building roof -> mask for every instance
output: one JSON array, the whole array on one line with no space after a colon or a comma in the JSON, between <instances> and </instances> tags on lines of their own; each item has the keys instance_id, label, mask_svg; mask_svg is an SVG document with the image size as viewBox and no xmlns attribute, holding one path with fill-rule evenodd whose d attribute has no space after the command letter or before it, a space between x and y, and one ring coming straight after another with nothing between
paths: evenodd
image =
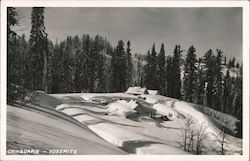
<instances>
[{"instance_id":1,"label":"building roof","mask_svg":"<svg viewBox=\"0 0 250 161\"><path fill-rule=\"evenodd\" d=\"M142 94L146 94L147 93L147 89L145 88L143 88L139 86L135 86L133 87L129 87L127 91L126 92L126 93L131 94L139 94L137 95Z\"/></svg>"}]
</instances>

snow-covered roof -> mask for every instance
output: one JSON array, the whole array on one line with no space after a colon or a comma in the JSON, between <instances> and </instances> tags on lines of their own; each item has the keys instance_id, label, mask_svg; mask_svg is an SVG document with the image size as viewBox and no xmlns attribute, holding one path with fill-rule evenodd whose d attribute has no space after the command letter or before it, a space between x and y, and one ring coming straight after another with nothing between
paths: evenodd
<instances>
[{"instance_id":1,"label":"snow-covered roof","mask_svg":"<svg viewBox=\"0 0 250 161\"><path fill-rule=\"evenodd\" d=\"M129 87L127 91L126 92L126 93L131 94L139 94L137 95L142 94L143 94L147 93L147 89L145 88L143 88L139 86L135 86L133 87Z\"/></svg>"},{"instance_id":2,"label":"snow-covered roof","mask_svg":"<svg viewBox=\"0 0 250 161\"><path fill-rule=\"evenodd\" d=\"M147 90L149 92L147 93L151 95L155 95L159 94L159 91L157 90Z\"/></svg>"}]
</instances>

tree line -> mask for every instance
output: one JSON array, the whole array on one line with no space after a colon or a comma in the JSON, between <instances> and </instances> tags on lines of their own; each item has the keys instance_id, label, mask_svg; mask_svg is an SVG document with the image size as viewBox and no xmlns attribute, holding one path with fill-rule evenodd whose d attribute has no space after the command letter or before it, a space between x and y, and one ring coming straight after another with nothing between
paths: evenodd
<instances>
[{"instance_id":1,"label":"tree line","mask_svg":"<svg viewBox=\"0 0 250 161\"><path fill-rule=\"evenodd\" d=\"M222 50L217 49L216 52L210 49L201 58L197 58L195 46L190 46L184 59L183 51L180 45L176 45L174 49L173 56L169 55L165 58L165 53L164 44L161 45L160 53L155 52L155 44L153 44L151 52L149 51L145 58L146 64L144 67L144 81L138 83L149 88L159 90L160 94L170 97L183 100L197 104L208 106L218 111L236 116L240 121L242 118L242 64L236 63L234 57L227 62Z\"/></svg>"},{"instance_id":2,"label":"tree line","mask_svg":"<svg viewBox=\"0 0 250 161\"><path fill-rule=\"evenodd\" d=\"M80 36L69 36L64 40L54 43L48 39L44 22L44 7L36 7L32 8L31 19L31 28L30 35L27 42L25 35L18 36L11 28L18 24L17 15L15 8L8 7L7 12L7 78L8 86L12 83L20 85L32 90L43 90L49 93L90 92L124 92L128 87L137 85L151 89L159 90L160 94L170 97L208 106L219 111L234 115L241 120L242 118L242 64L237 63L234 57L227 62L222 50L208 50L202 58L197 58L195 46L191 46L185 53L180 45L176 45L171 55L167 55L165 49L164 44L162 44L159 52L157 53L154 42L151 49L146 54L135 54L131 52L131 41L125 43L121 40L114 46L105 38L99 35L92 37L88 34ZM236 74L233 77L232 73Z\"/></svg>"}]
</instances>

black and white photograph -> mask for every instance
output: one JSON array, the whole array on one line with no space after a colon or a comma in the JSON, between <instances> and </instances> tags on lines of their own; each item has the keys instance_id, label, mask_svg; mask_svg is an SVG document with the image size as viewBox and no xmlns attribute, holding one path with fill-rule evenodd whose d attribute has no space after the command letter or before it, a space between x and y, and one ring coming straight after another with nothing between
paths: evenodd
<instances>
[{"instance_id":1,"label":"black and white photograph","mask_svg":"<svg viewBox=\"0 0 250 161\"><path fill-rule=\"evenodd\" d=\"M195 7L178 6L172 7L165 4L161 6L104 6L56 6L59 2L55 2L55 6L46 5L34 6L30 3L26 6L7 5L1 8L6 14L6 34L3 35L6 42L6 51L5 64L6 75L5 106L6 113L5 148L5 156L50 156L119 155L120 157L130 155L136 156L147 155L175 156L179 157L203 155L210 156L249 156L244 149L244 145L248 138L249 127L244 122L250 118L243 112L249 109L249 104L244 104L248 91L249 78L245 67L249 67L245 60L248 53L244 53L244 17L243 11L247 8L237 5L213 7L209 6Z\"/></svg>"}]
</instances>

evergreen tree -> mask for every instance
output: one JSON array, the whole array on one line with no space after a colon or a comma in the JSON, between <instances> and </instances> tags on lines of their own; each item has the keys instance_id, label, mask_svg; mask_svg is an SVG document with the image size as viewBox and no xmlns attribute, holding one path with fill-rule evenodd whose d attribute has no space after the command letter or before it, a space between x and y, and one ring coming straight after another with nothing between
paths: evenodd
<instances>
[{"instance_id":1,"label":"evergreen tree","mask_svg":"<svg viewBox=\"0 0 250 161\"><path fill-rule=\"evenodd\" d=\"M7 7L7 39L8 41L6 42L11 43L12 39L16 37L16 33L10 28L18 24L17 15L18 15L16 11L16 8L12 7Z\"/></svg>"},{"instance_id":2,"label":"evergreen tree","mask_svg":"<svg viewBox=\"0 0 250 161\"><path fill-rule=\"evenodd\" d=\"M131 86L133 81L132 80L133 66L131 53L130 44L131 46L130 41L127 42L126 57L126 89Z\"/></svg>"},{"instance_id":3,"label":"evergreen tree","mask_svg":"<svg viewBox=\"0 0 250 161\"><path fill-rule=\"evenodd\" d=\"M214 74L214 80L213 95L214 99L213 97L213 103L212 107L217 110L222 110L221 102L222 90L222 70L221 66L222 58L222 51L217 49L217 54L215 58L215 64L213 68L214 68L213 72Z\"/></svg>"},{"instance_id":4,"label":"evergreen tree","mask_svg":"<svg viewBox=\"0 0 250 161\"><path fill-rule=\"evenodd\" d=\"M144 72L142 63L143 61L143 56L141 55L137 55L135 56L137 59L136 74L135 85L143 87L144 85L144 74L143 76Z\"/></svg>"},{"instance_id":5,"label":"evergreen tree","mask_svg":"<svg viewBox=\"0 0 250 161\"><path fill-rule=\"evenodd\" d=\"M202 63L202 59L200 57L198 61L198 66L197 71L198 69L197 76L197 87L195 92L196 94L196 99L195 103L199 104L203 104L204 99L205 95L204 93L205 91L204 92L205 84L204 68L204 67Z\"/></svg>"},{"instance_id":6,"label":"evergreen tree","mask_svg":"<svg viewBox=\"0 0 250 161\"><path fill-rule=\"evenodd\" d=\"M102 38L98 35L96 35L93 45L94 54L95 54L93 58L94 70L94 78L93 78L95 83L94 87L94 91L97 92L104 92L105 90L105 85L104 72L105 68L104 67L105 59L104 54L100 53L104 50L103 42Z\"/></svg>"},{"instance_id":7,"label":"evergreen tree","mask_svg":"<svg viewBox=\"0 0 250 161\"><path fill-rule=\"evenodd\" d=\"M230 93L231 85L230 78L229 69L227 69L226 76L224 77L223 88L222 103L222 107L221 111L225 113L231 112L232 109L229 107L231 107L230 102L230 95L231 91Z\"/></svg>"},{"instance_id":8,"label":"evergreen tree","mask_svg":"<svg viewBox=\"0 0 250 161\"><path fill-rule=\"evenodd\" d=\"M164 44L162 44L161 47L160 54L159 52L158 59L158 67L157 74L158 80L157 78L158 87L160 94L165 95L166 95L166 81L165 66L166 62L165 57L165 53Z\"/></svg>"},{"instance_id":9,"label":"evergreen tree","mask_svg":"<svg viewBox=\"0 0 250 161\"><path fill-rule=\"evenodd\" d=\"M205 68L205 77L206 81L205 86L206 91L205 102L204 102L206 106L212 107L213 98L214 78L214 74L215 58L212 50L211 49L206 53L205 54L204 58Z\"/></svg>"},{"instance_id":10,"label":"evergreen tree","mask_svg":"<svg viewBox=\"0 0 250 161\"><path fill-rule=\"evenodd\" d=\"M120 91L125 91L126 89L126 58L124 48L124 44L122 40L121 39L118 43L117 48L116 46L115 51L112 57L112 62L111 60L112 68L112 74L113 90L117 92Z\"/></svg>"},{"instance_id":11,"label":"evergreen tree","mask_svg":"<svg viewBox=\"0 0 250 161\"><path fill-rule=\"evenodd\" d=\"M62 80L62 55L63 51L61 43L60 45L56 43L54 46L53 50L52 61L52 74L51 78L52 80L51 89L51 93L59 93L63 92L60 90L62 89L61 86L61 81L57 81L60 80Z\"/></svg>"},{"instance_id":12,"label":"evergreen tree","mask_svg":"<svg viewBox=\"0 0 250 161\"><path fill-rule=\"evenodd\" d=\"M17 43L16 37L16 33L10 28L12 27L16 25L17 25L18 22L16 18L17 17L17 13L14 7L8 7L7 10L7 84L9 87L9 84L14 82L15 80L15 73L14 75L16 62L18 59L16 54L16 41Z\"/></svg>"},{"instance_id":13,"label":"evergreen tree","mask_svg":"<svg viewBox=\"0 0 250 161\"><path fill-rule=\"evenodd\" d=\"M31 30L29 43L30 47L30 62L29 66L30 70L30 77L29 81L32 83L30 85L31 89L44 89L47 93L48 89L48 81L47 83L48 77L48 48L48 44L47 33L45 32L44 19L44 7L33 7L32 10L31 20L32 26Z\"/></svg>"},{"instance_id":14,"label":"evergreen tree","mask_svg":"<svg viewBox=\"0 0 250 161\"><path fill-rule=\"evenodd\" d=\"M195 98L195 91L197 84L197 70L196 63L197 61L195 52L196 50L192 45L188 50L188 51L185 63L184 70L184 81L183 85L184 91L184 99L189 102L193 102Z\"/></svg>"},{"instance_id":15,"label":"evergreen tree","mask_svg":"<svg viewBox=\"0 0 250 161\"><path fill-rule=\"evenodd\" d=\"M150 54L149 50L146 56L146 60L147 64L145 67L145 86L149 89L158 89L157 79L158 81L157 74L157 54L155 50L155 44L153 44L152 49Z\"/></svg>"},{"instance_id":16,"label":"evergreen tree","mask_svg":"<svg viewBox=\"0 0 250 161\"><path fill-rule=\"evenodd\" d=\"M151 55L149 49L146 56L146 59L145 59L147 63L144 67L144 71L145 75L144 78L145 76L144 81L144 83L147 88L150 88L151 87L152 79L152 75L153 77L151 70L152 72L152 60Z\"/></svg>"},{"instance_id":17,"label":"evergreen tree","mask_svg":"<svg viewBox=\"0 0 250 161\"><path fill-rule=\"evenodd\" d=\"M27 68L28 60L27 56L28 50L28 43L25 38L25 36L23 33L19 39L19 52L17 56L19 57L18 59L19 61L18 66L19 80L18 80L20 84L20 85L25 86L26 81L25 80L26 72L28 72L28 66Z\"/></svg>"},{"instance_id":18,"label":"evergreen tree","mask_svg":"<svg viewBox=\"0 0 250 161\"><path fill-rule=\"evenodd\" d=\"M173 76L172 77L173 80L170 82L172 82L173 90L173 97L179 99L181 99L181 76L180 78L181 71L180 66L181 68L181 53L182 53L180 45L176 45L174 51L174 53L172 61L172 72L171 72Z\"/></svg>"},{"instance_id":19,"label":"evergreen tree","mask_svg":"<svg viewBox=\"0 0 250 161\"><path fill-rule=\"evenodd\" d=\"M151 69L152 77L150 78L151 80L150 89L156 89L160 90L159 89L157 82L158 78L157 77L157 54L155 48L155 42L152 47L151 56L151 60L152 58L151 63Z\"/></svg>"},{"instance_id":20,"label":"evergreen tree","mask_svg":"<svg viewBox=\"0 0 250 161\"><path fill-rule=\"evenodd\" d=\"M173 62L172 64L172 60L171 56L168 56L166 60L166 70L165 68L166 74L166 86L167 96L172 97L173 97L173 93L174 93L172 84L173 82L172 66Z\"/></svg>"}]
</instances>

